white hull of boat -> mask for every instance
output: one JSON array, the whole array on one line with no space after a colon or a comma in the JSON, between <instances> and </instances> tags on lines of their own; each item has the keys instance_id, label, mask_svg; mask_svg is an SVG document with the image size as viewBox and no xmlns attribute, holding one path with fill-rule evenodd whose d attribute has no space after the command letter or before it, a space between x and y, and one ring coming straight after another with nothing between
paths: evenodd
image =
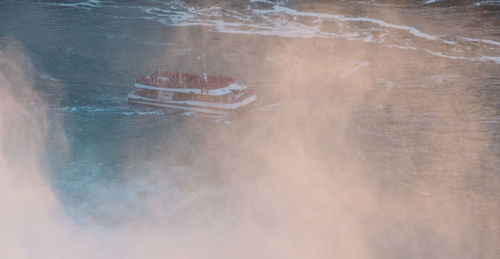
<instances>
[{"instance_id":1,"label":"white hull of boat","mask_svg":"<svg viewBox=\"0 0 500 259\"><path fill-rule=\"evenodd\" d=\"M129 103L139 104L144 105L157 107L161 108L172 109L202 113L221 115L229 114L229 112L236 111L256 101L257 99L256 95L253 95L239 102L226 104L222 103L215 103L196 101L184 100L186 101L175 101L156 99L148 98L134 94L135 93L130 93L128 96Z\"/></svg>"}]
</instances>

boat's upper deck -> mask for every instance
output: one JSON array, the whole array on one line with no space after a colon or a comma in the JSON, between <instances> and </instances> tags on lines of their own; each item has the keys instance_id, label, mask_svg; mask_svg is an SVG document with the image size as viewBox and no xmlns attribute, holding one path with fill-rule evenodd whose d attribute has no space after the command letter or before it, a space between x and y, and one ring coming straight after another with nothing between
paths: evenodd
<instances>
[{"instance_id":1,"label":"boat's upper deck","mask_svg":"<svg viewBox=\"0 0 500 259\"><path fill-rule=\"evenodd\" d=\"M135 81L137 83L148 86L160 88L195 89L202 89L213 90L227 87L236 81L232 77L217 76L210 76L205 73L200 75L196 74L176 72L164 71L154 71L151 75L147 76L143 76Z\"/></svg>"}]
</instances>

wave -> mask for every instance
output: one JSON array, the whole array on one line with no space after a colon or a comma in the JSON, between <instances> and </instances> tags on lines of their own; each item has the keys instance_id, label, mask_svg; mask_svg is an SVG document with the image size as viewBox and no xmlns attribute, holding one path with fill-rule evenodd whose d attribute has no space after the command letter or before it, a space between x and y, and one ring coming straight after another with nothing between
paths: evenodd
<instances>
[{"instance_id":1,"label":"wave","mask_svg":"<svg viewBox=\"0 0 500 259\"><path fill-rule=\"evenodd\" d=\"M89 8L100 7L101 5L101 1L99 0L87 0L87 1L72 3L50 3L48 4L57 6L66 7L82 7L87 9Z\"/></svg>"},{"instance_id":2,"label":"wave","mask_svg":"<svg viewBox=\"0 0 500 259\"><path fill-rule=\"evenodd\" d=\"M130 107L125 105L121 106L104 106L86 105L81 106L68 106L60 108L56 108L55 110L65 113L71 112L72 113L97 113L110 114L133 115L166 115L167 113L162 110L142 110L134 107Z\"/></svg>"},{"instance_id":3,"label":"wave","mask_svg":"<svg viewBox=\"0 0 500 259\"><path fill-rule=\"evenodd\" d=\"M40 78L48 80L55 82L59 82L61 80L58 80L58 79L51 76L45 73L40 73L39 76Z\"/></svg>"},{"instance_id":4,"label":"wave","mask_svg":"<svg viewBox=\"0 0 500 259\"><path fill-rule=\"evenodd\" d=\"M169 26L187 27L192 26L207 26L220 33L271 36L293 38L330 38L362 41L371 44L380 44L388 48L397 48L410 51L423 50L430 54L444 58L484 62L494 62L500 65L500 55L497 47L500 46L500 41L455 35L435 35L411 26L391 23L384 20L366 16L348 16L340 14L304 11L296 10L286 6L286 1L250 0L248 5L239 9L227 8L221 3L205 8L191 6L182 1L170 1L159 4L139 5L135 4L113 5L109 3L102 5L100 1L92 0L83 2L71 4L56 4L61 6L90 7L133 8L141 13L132 15L134 19L142 19L156 22ZM251 3L265 3L268 8L256 7ZM163 45L168 43L141 42L142 44L153 45ZM465 56L463 52L467 52Z\"/></svg>"}]
</instances>

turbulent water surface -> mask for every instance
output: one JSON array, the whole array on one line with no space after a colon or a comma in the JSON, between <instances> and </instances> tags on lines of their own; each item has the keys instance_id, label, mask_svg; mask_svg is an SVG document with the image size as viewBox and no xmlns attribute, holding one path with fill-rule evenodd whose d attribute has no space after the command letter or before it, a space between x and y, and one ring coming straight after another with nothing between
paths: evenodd
<instances>
[{"instance_id":1,"label":"turbulent water surface","mask_svg":"<svg viewBox=\"0 0 500 259\"><path fill-rule=\"evenodd\" d=\"M43 138L39 167L63 213L77 233L98 229L106 234L105 242L116 244L122 230L139 228L141 233L155 233L155 249L143 259L170 254L177 258L243 257L248 258L496 258L500 251L500 3L496 1L294 1L290 0L176 1L9 1L0 1L0 39L4 53L14 49L26 57L18 62L47 107L47 133ZM127 104L126 96L132 89L134 79L160 68L172 70L232 76L258 92L259 103L249 112L221 117L138 107ZM89 245L105 258L124 256L131 253Z\"/></svg>"}]
</instances>

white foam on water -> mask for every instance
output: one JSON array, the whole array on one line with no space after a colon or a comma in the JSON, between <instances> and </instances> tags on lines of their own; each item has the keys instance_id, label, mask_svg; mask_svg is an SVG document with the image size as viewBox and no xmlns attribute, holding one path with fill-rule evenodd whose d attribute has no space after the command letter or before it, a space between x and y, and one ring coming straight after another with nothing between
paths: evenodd
<instances>
[{"instance_id":1,"label":"white foam on water","mask_svg":"<svg viewBox=\"0 0 500 259\"><path fill-rule=\"evenodd\" d=\"M157 111L138 111L126 112L122 112L122 114L127 115L164 115L165 113L159 110Z\"/></svg>"},{"instance_id":2,"label":"white foam on water","mask_svg":"<svg viewBox=\"0 0 500 259\"><path fill-rule=\"evenodd\" d=\"M270 1L272 0L251 0L248 2L253 3L258 3L258 2L267 4L276 5L282 5L288 2L288 0Z\"/></svg>"},{"instance_id":3,"label":"white foam on water","mask_svg":"<svg viewBox=\"0 0 500 259\"><path fill-rule=\"evenodd\" d=\"M142 110L132 109L126 106L101 106L84 105L80 106L68 106L60 108L56 108L55 110L58 111L76 113L115 113L126 115L165 115L166 113L162 110Z\"/></svg>"},{"instance_id":4,"label":"white foam on water","mask_svg":"<svg viewBox=\"0 0 500 259\"><path fill-rule=\"evenodd\" d=\"M492 61L498 64L500 64L500 57L490 56L483 56L477 59L480 61Z\"/></svg>"},{"instance_id":5,"label":"white foam on water","mask_svg":"<svg viewBox=\"0 0 500 259\"><path fill-rule=\"evenodd\" d=\"M450 74L436 74L438 75L433 75L428 78L432 80L447 79L455 79L460 77L460 75Z\"/></svg>"},{"instance_id":6,"label":"white foam on water","mask_svg":"<svg viewBox=\"0 0 500 259\"><path fill-rule=\"evenodd\" d=\"M103 5L112 8L135 8L143 12L145 16L135 15L133 19L143 19L158 22L167 26L187 27L192 26L202 26L211 27L213 31L231 34L271 36L290 38L328 38L364 41L369 44L382 44L387 47L408 50L416 50L420 48L434 55L446 58L455 59L500 63L493 47L500 46L500 42L490 39L482 39L451 35L433 35L411 26L391 23L380 19L362 16L348 16L340 14L302 11L283 6L285 2L281 1L276 2L268 0L250 0L250 4L260 2L272 5L272 8L265 9L261 8L254 8L250 5L246 9L238 10L233 10L216 5L205 8L195 8L182 1L175 1L161 2L162 7L154 6L143 6L135 4L121 6ZM457 44L467 46L467 43L479 44L481 48L487 49L489 56L482 53L480 57L471 53L471 58L460 56L465 52L476 51L478 48L456 48ZM90 0L84 2L67 4L63 3L55 4L63 6L104 7L99 0ZM337 25L336 31L324 31L322 28L325 23L333 23ZM411 35L401 40L399 36L395 38L391 37L395 30ZM156 46L168 45L168 43L159 43L141 40L141 44ZM412 37L436 43L422 45L412 39ZM438 2L433 0L424 2L428 4ZM364 24L361 30L358 24Z\"/></svg>"},{"instance_id":7,"label":"white foam on water","mask_svg":"<svg viewBox=\"0 0 500 259\"><path fill-rule=\"evenodd\" d=\"M270 4L275 4L271 1L267 0L251 0L248 2L255 3L253 2L258 2Z\"/></svg>"},{"instance_id":8,"label":"white foam on water","mask_svg":"<svg viewBox=\"0 0 500 259\"><path fill-rule=\"evenodd\" d=\"M185 116L187 116L188 117L193 115L193 112L188 111L180 113L180 115Z\"/></svg>"},{"instance_id":9,"label":"white foam on water","mask_svg":"<svg viewBox=\"0 0 500 259\"><path fill-rule=\"evenodd\" d=\"M418 48L410 46L404 46L396 45L390 44L392 45L387 45L388 48L394 48L392 47L406 50L417 50Z\"/></svg>"},{"instance_id":10,"label":"white foam on water","mask_svg":"<svg viewBox=\"0 0 500 259\"><path fill-rule=\"evenodd\" d=\"M339 77L343 78L355 72L364 67L366 67L370 64L367 62L362 62L357 65L357 66L352 69L347 71L340 75L342 76Z\"/></svg>"},{"instance_id":11,"label":"white foam on water","mask_svg":"<svg viewBox=\"0 0 500 259\"><path fill-rule=\"evenodd\" d=\"M492 45L499 46L500 46L500 42L492 40L479 39L475 38L461 37L459 38L462 39L466 41L473 42L478 42Z\"/></svg>"},{"instance_id":12,"label":"white foam on water","mask_svg":"<svg viewBox=\"0 0 500 259\"><path fill-rule=\"evenodd\" d=\"M486 61L490 61L500 64L500 57L492 56L469 57L447 55L440 52L436 52L428 50L425 51L433 55L445 58L452 59L462 60L475 61L480 61L482 62Z\"/></svg>"},{"instance_id":13,"label":"white foam on water","mask_svg":"<svg viewBox=\"0 0 500 259\"><path fill-rule=\"evenodd\" d=\"M114 112L122 110L124 108L118 107L103 107L87 105L83 105L85 106L67 106L62 108L58 108L58 110L73 112L87 112L91 113L102 112Z\"/></svg>"},{"instance_id":14,"label":"white foam on water","mask_svg":"<svg viewBox=\"0 0 500 259\"><path fill-rule=\"evenodd\" d=\"M441 40L439 36L425 33L413 27L389 23L385 21L368 17L348 17L343 15L311 12L296 11L287 7L275 5L272 10L253 10L254 13L263 16L267 16L261 18L272 18L268 16L279 16L287 15L295 17L299 17L314 18L317 23L321 23L325 21L354 22L360 22L371 23L378 26L394 29L407 31L414 36L433 41L440 41L447 44L454 44L454 42L445 40ZM339 36L348 36L352 37L354 35L333 34L317 31L319 37L332 36L338 37ZM366 37L361 40L369 40L371 39Z\"/></svg>"},{"instance_id":15,"label":"white foam on water","mask_svg":"<svg viewBox=\"0 0 500 259\"><path fill-rule=\"evenodd\" d=\"M403 30L407 31L417 37L424 38L430 40L438 40L438 36L428 34L421 31L415 28L408 26L392 24L385 21L367 17L348 17L341 15L320 13L310 12L302 12L298 11L285 7L279 6L275 6L274 10L280 13L285 13L290 15L294 15L304 17L313 17L325 19L330 20L349 21L360 22L366 22L375 24L384 27L396 29Z\"/></svg>"},{"instance_id":16,"label":"white foam on water","mask_svg":"<svg viewBox=\"0 0 500 259\"><path fill-rule=\"evenodd\" d=\"M492 118L488 118L483 120L485 122L489 124L495 124L500 123L500 117L496 117Z\"/></svg>"},{"instance_id":17,"label":"white foam on water","mask_svg":"<svg viewBox=\"0 0 500 259\"><path fill-rule=\"evenodd\" d=\"M376 42L373 38L373 34L369 34L368 36L363 39L364 42L371 43Z\"/></svg>"},{"instance_id":18,"label":"white foam on water","mask_svg":"<svg viewBox=\"0 0 500 259\"><path fill-rule=\"evenodd\" d=\"M377 85L381 85L392 88L404 88L406 87L402 85L395 82L386 80L384 79L376 79L376 81L375 81Z\"/></svg>"},{"instance_id":19,"label":"white foam on water","mask_svg":"<svg viewBox=\"0 0 500 259\"><path fill-rule=\"evenodd\" d=\"M65 7L77 7L92 8L101 6L101 1L99 0L86 0L88 1L73 3L49 3L49 5L53 5Z\"/></svg>"},{"instance_id":20,"label":"white foam on water","mask_svg":"<svg viewBox=\"0 0 500 259\"><path fill-rule=\"evenodd\" d=\"M141 40L137 42L143 45L156 46L170 46L175 45L175 44L167 42L158 42L150 40Z\"/></svg>"},{"instance_id":21,"label":"white foam on water","mask_svg":"<svg viewBox=\"0 0 500 259\"><path fill-rule=\"evenodd\" d=\"M436 3L439 1L437 0L426 0L428 1L424 2L424 4L429 4Z\"/></svg>"},{"instance_id":22,"label":"white foam on water","mask_svg":"<svg viewBox=\"0 0 500 259\"><path fill-rule=\"evenodd\" d=\"M317 37L328 38L344 38L350 40L361 40L368 43L384 43L386 37L390 31L386 30L375 38L375 32L380 31L380 28L373 27L370 31L361 33L354 31L327 32L321 31L321 24L326 21L335 22L339 24L347 23L355 23L359 22L368 23L387 29L393 29L407 32L416 37L427 40L439 42L445 45L457 45L457 40L464 40L468 42L473 42L498 46L500 45L498 41L463 37L456 37L456 40L445 39L440 35L432 35L410 26L394 24L378 19L367 17L348 17L343 15L312 12L305 12L294 10L290 8L278 5L274 5L272 9L250 9L251 13L255 15L260 21L264 21L264 25L260 25L246 22L258 19L250 19L240 20L242 23L232 22L226 22L222 20L214 20L208 21L217 31L226 33L245 34L263 35L268 36L313 38ZM464 60L485 61L492 61L498 64L498 58L494 56L481 56L469 59L465 58L459 58ZM409 50L418 50L417 46L406 43L406 47L399 44L391 44L386 46ZM296 22L298 17L309 18L314 19L311 25ZM210 13L203 9L194 12L199 16L205 16L210 17ZM463 52L463 50L455 47L447 50L452 53ZM440 57L445 57L454 58L454 55L441 54ZM198 19L206 24L207 20ZM290 15L293 19L285 19ZM222 17L219 13L216 17ZM435 53L437 51L428 50Z\"/></svg>"},{"instance_id":23,"label":"white foam on water","mask_svg":"<svg viewBox=\"0 0 500 259\"><path fill-rule=\"evenodd\" d=\"M41 73L39 74L40 78L41 78L55 82L57 82L61 81L45 73Z\"/></svg>"},{"instance_id":24,"label":"white foam on water","mask_svg":"<svg viewBox=\"0 0 500 259\"><path fill-rule=\"evenodd\" d=\"M500 5L500 1L496 0L486 0L488 1L483 1L475 3L476 6L488 5L492 5L496 6Z\"/></svg>"},{"instance_id":25,"label":"white foam on water","mask_svg":"<svg viewBox=\"0 0 500 259\"><path fill-rule=\"evenodd\" d=\"M266 61L279 65L282 65L280 62L273 58L269 57L268 58L267 56Z\"/></svg>"}]
</instances>

